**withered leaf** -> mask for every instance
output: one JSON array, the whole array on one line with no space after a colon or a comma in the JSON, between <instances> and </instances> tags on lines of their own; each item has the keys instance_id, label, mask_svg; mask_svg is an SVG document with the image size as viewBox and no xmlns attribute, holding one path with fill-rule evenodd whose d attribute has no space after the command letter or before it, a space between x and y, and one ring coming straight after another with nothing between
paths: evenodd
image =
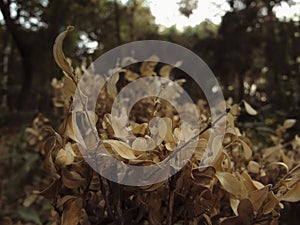
<instances>
[{"instance_id":1,"label":"withered leaf","mask_svg":"<svg viewBox=\"0 0 300 225\"><path fill-rule=\"evenodd\" d=\"M152 56L148 59L143 62L140 69L142 77L143 76L151 76L155 74L154 71L155 67L159 60L159 59L156 55Z\"/></svg>"},{"instance_id":2,"label":"withered leaf","mask_svg":"<svg viewBox=\"0 0 300 225\"><path fill-rule=\"evenodd\" d=\"M254 218L253 211L253 207L251 201L248 199L242 199L239 204L238 209L237 209L239 217L244 221L244 224L252 224L253 216Z\"/></svg>"},{"instance_id":3,"label":"withered leaf","mask_svg":"<svg viewBox=\"0 0 300 225\"><path fill-rule=\"evenodd\" d=\"M274 210L275 206L279 204L280 202L278 198L277 198L273 192L274 191L269 191L266 201L263 206L262 208L262 212L265 214L272 212Z\"/></svg>"},{"instance_id":4,"label":"withered leaf","mask_svg":"<svg viewBox=\"0 0 300 225\"><path fill-rule=\"evenodd\" d=\"M287 191L284 195L279 198L281 201L296 202L300 201L300 181L298 181L294 186Z\"/></svg>"},{"instance_id":5,"label":"withered leaf","mask_svg":"<svg viewBox=\"0 0 300 225\"><path fill-rule=\"evenodd\" d=\"M80 174L75 171L72 171L66 168L63 168L61 174L62 174L62 178L63 184L67 187L72 189L77 188L85 184L86 180L85 178L80 175Z\"/></svg>"},{"instance_id":6,"label":"withered leaf","mask_svg":"<svg viewBox=\"0 0 300 225\"><path fill-rule=\"evenodd\" d=\"M53 50L54 58L57 64L65 73L69 78L73 77L73 69L70 64L65 57L64 53L63 52L63 42L68 33L75 29L74 28L73 26L68 26L66 30L66 31L63 32L56 38L55 43L53 47Z\"/></svg>"},{"instance_id":7,"label":"withered leaf","mask_svg":"<svg viewBox=\"0 0 300 225\"><path fill-rule=\"evenodd\" d=\"M239 140L242 145L244 152L244 156L246 160L249 160L250 159L252 155L252 151L248 145L248 144L244 142L244 141L240 139L241 140Z\"/></svg>"},{"instance_id":8,"label":"withered leaf","mask_svg":"<svg viewBox=\"0 0 300 225\"><path fill-rule=\"evenodd\" d=\"M294 119L287 119L286 121L285 119L283 126L285 129L289 129L289 128L293 127L296 122L296 120Z\"/></svg>"},{"instance_id":9,"label":"withered leaf","mask_svg":"<svg viewBox=\"0 0 300 225\"><path fill-rule=\"evenodd\" d=\"M173 66L169 65L165 65L160 69L159 74L161 77L165 77L169 78L171 73L171 71L173 68Z\"/></svg>"},{"instance_id":10,"label":"withered leaf","mask_svg":"<svg viewBox=\"0 0 300 225\"><path fill-rule=\"evenodd\" d=\"M253 173L258 174L260 170L260 166L257 162L250 160L252 161L249 161L247 168L249 172Z\"/></svg>"},{"instance_id":11,"label":"withered leaf","mask_svg":"<svg viewBox=\"0 0 300 225\"><path fill-rule=\"evenodd\" d=\"M253 208L257 213L261 207L266 199L268 195L270 187L271 186L266 186L261 189L251 192L250 193L250 199L253 205Z\"/></svg>"},{"instance_id":12,"label":"withered leaf","mask_svg":"<svg viewBox=\"0 0 300 225\"><path fill-rule=\"evenodd\" d=\"M66 166L72 164L74 160L75 154L72 148L72 145L69 141L65 146L65 148L60 149L57 154L55 161L57 165L65 167L63 166Z\"/></svg>"},{"instance_id":13,"label":"withered leaf","mask_svg":"<svg viewBox=\"0 0 300 225\"><path fill-rule=\"evenodd\" d=\"M71 195L68 195L64 196L57 201L56 207L58 208L62 207L65 203L71 199L77 199L78 197L79 196Z\"/></svg>"},{"instance_id":14,"label":"withered leaf","mask_svg":"<svg viewBox=\"0 0 300 225\"><path fill-rule=\"evenodd\" d=\"M251 105L244 100L243 102L245 107L246 112L250 115L254 116L257 115L257 111L254 109L253 108Z\"/></svg>"},{"instance_id":15,"label":"withered leaf","mask_svg":"<svg viewBox=\"0 0 300 225\"><path fill-rule=\"evenodd\" d=\"M239 203L237 211L238 212L238 216L229 217L222 222L221 225L251 225L253 220L254 215L253 214L253 210L251 202L250 203L249 199L242 199Z\"/></svg>"},{"instance_id":16,"label":"withered leaf","mask_svg":"<svg viewBox=\"0 0 300 225\"><path fill-rule=\"evenodd\" d=\"M72 198L66 202L63 207L63 211L61 220L61 224L64 225L77 225L79 222L81 217L82 211L82 199L80 198Z\"/></svg>"},{"instance_id":17,"label":"withered leaf","mask_svg":"<svg viewBox=\"0 0 300 225\"><path fill-rule=\"evenodd\" d=\"M237 177L232 174L228 172L216 172L215 176L216 176L219 181L224 189L228 192L233 195L238 196L241 194L241 182Z\"/></svg>"},{"instance_id":18,"label":"withered leaf","mask_svg":"<svg viewBox=\"0 0 300 225\"><path fill-rule=\"evenodd\" d=\"M156 225L160 225L161 223L161 201L157 193L154 192L151 196L149 203L149 220L150 224Z\"/></svg>"},{"instance_id":19,"label":"withered leaf","mask_svg":"<svg viewBox=\"0 0 300 225\"><path fill-rule=\"evenodd\" d=\"M33 193L41 195L48 199L52 199L56 197L57 193L59 192L59 188L61 185L61 181L58 179L55 180L43 190L41 191L34 191Z\"/></svg>"},{"instance_id":20,"label":"withered leaf","mask_svg":"<svg viewBox=\"0 0 300 225\"><path fill-rule=\"evenodd\" d=\"M60 178L60 175L58 173L53 161L52 155L52 151L51 151L46 155L43 165L44 169L50 173L51 177L55 179Z\"/></svg>"},{"instance_id":21,"label":"withered leaf","mask_svg":"<svg viewBox=\"0 0 300 225\"><path fill-rule=\"evenodd\" d=\"M214 176L216 171L214 167L208 167L203 171L198 170L200 169L193 169L192 172L193 183L200 185L206 185L210 184L210 183Z\"/></svg>"},{"instance_id":22,"label":"withered leaf","mask_svg":"<svg viewBox=\"0 0 300 225\"><path fill-rule=\"evenodd\" d=\"M112 97L113 98L115 98L117 95L117 89L116 85L119 79L119 73L117 72L113 74L107 82L107 91L108 95Z\"/></svg>"},{"instance_id":23,"label":"withered leaf","mask_svg":"<svg viewBox=\"0 0 300 225\"><path fill-rule=\"evenodd\" d=\"M125 78L129 81L133 81L140 77L139 74L133 72L129 70L126 70L125 74Z\"/></svg>"},{"instance_id":24,"label":"withered leaf","mask_svg":"<svg viewBox=\"0 0 300 225\"><path fill-rule=\"evenodd\" d=\"M123 142L115 140L103 140L105 147L111 147L113 152L114 152L122 157L122 158L127 159L135 159L137 158L134 153L134 150L127 144Z\"/></svg>"}]
</instances>

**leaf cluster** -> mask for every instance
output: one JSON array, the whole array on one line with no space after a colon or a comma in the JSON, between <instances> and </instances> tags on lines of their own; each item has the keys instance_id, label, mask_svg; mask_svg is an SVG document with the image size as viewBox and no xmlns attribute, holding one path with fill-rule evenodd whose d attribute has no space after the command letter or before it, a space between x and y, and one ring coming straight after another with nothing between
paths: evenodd
<instances>
[{"instance_id":1,"label":"leaf cluster","mask_svg":"<svg viewBox=\"0 0 300 225\"><path fill-rule=\"evenodd\" d=\"M300 140L298 136L287 142L287 130L294 125L295 120L286 120L276 131L276 136L270 136L274 144L259 151L235 124L243 106L248 114L254 116L258 113L245 100L240 104L227 104L228 112L221 117L226 117L226 129L224 139L220 142L218 138L213 140L211 146L208 146L213 123L209 118L209 111L204 101L200 99L195 105L185 105L181 107L196 107L201 116L200 131L187 126L179 127L178 114L173 106L157 97L147 98L140 102L132 109L130 123L126 123L125 116L120 112L117 125L119 132L113 130L111 110L113 102L118 92L119 81L127 83L141 77L154 76L169 77L174 66L166 65L156 73L154 69L159 59L155 55L143 62L138 73L126 68L114 68L112 77L108 80L93 74L93 70L87 70L85 65L73 70L70 60L66 59L62 51L62 44L65 37L73 28L68 28L65 32L59 35L54 46L55 60L66 76L61 80L53 80L52 84L55 90L54 105L64 109L64 116L60 128L55 130L47 124L47 119L41 116L35 119L33 126L26 131L30 134L29 142L33 144L44 159L44 166L51 180L47 188L37 193L49 199L56 212L57 224L61 221L62 225L91 224L239 224L245 225L256 224L278 224L280 216L286 202L296 202L300 200ZM99 175L84 160L85 153L79 150L79 146L94 145L100 138L111 156L127 164L139 166L156 164L167 158L174 150L178 143L191 143L196 146L192 157L180 172L167 180L153 185L136 187L117 184ZM76 88L80 90L78 101L82 101L80 112L86 120L82 121L72 120L71 104ZM101 83L106 83L97 98L85 100L85 96ZM95 127L83 135L79 131L79 126ZM153 125L148 122L152 116L159 118L159 123ZM150 133L163 140L157 147ZM129 130L139 138L124 135L123 130ZM92 112L90 102L96 102L96 111ZM79 81L85 73L84 85L80 86ZM155 147L150 151L139 151L149 147ZM207 148L211 149L212 154L205 154ZM182 84L183 80L176 80L176 84ZM117 171L118 176L122 176L122 171ZM178 98L174 92L174 99ZM198 140L192 139L196 135Z\"/></svg>"}]
</instances>

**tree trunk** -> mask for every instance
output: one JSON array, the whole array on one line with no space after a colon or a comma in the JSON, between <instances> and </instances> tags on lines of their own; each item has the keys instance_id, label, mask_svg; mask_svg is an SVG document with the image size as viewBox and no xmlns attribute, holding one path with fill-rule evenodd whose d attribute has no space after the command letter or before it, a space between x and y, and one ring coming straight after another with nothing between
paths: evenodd
<instances>
[{"instance_id":1,"label":"tree trunk","mask_svg":"<svg viewBox=\"0 0 300 225\"><path fill-rule=\"evenodd\" d=\"M22 85L21 88L18 98L18 110L27 109L30 105L29 99L30 95L30 92L32 84L32 74L33 70L30 57L22 56L21 56L23 71Z\"/></svg>"},{"instance_id":2,"label":"tree trunk","mask_svg":"<svg viewBox=\"0 0 300 225\"><path fill-rule=\"evenodd\" d=\"M120 26L120 22L119 7L117 0L114 0L115 21L116 29L117 44L119 45L122 44L121 35Z\"/></svg>"},{"instance_id":3,"label":"tree trunk","mask_svg":"<svg viewBox=\"0 0 300 225\"><path fill-rule=\"evenodd\" d=\"M7 35L4 42L4 44L3 59L3 67L2 69L3 73L2 88L1 86L2 92L1 107L5 109L7 108L7 99L8 81L8 72L9 56L11 51L11 47L8 40Z\"/></svg>"},{"instance_id":4,"label":"tree trunk","mask_svg":"<svg viewBox=\"0 0 300 225\"><path fill-rule=\"evenodd\" d=\"M130 14L129 12L130 16L129 22L130 32L130 41L135 41L135 37L134 32L135 34L134 30L135 30L134 24L135 20L135 13L137 5L137 4L136 0L133 0L132 3L132 5L130 7Z\"/></svg>"},{"instance_id":5,"label":"tree trunk","mask_svg":"<svg viewBox=\"0 0 300 225\"><path fill-rule=\"evenodd\" d=\"M15 23L11 17L10 12L10 1L8 1L5 4L3 0L0 0L0 7L7 29L10 33L11 34L13 39L20 54L23 68L23 74L22 85L21 90L19 95L18 104L17 108L20 110L21 109L27 105L26 103L28 100L28 93L31 87L32 77L32 66L30 62L30 43L26 40L30 39L28 37L28 33L25 31L20 29L20 27Z\"/></svg>"}]
</instances>

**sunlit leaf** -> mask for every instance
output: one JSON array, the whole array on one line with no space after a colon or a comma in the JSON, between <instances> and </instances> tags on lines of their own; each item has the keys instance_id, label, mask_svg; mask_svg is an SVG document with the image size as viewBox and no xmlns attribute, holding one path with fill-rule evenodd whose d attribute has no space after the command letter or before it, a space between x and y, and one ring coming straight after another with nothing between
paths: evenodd
<instances>
[{"instance_id":1,"label":"sunlit leaf","mask_svg":"<svg viewBox=\"0 0 300 225\"><path fill-rule=\"evenodd\" d=\"M218 172L217 171L216 176L224 189L228 192L232 194L232 195L239 196L241 193L241 184L240 180L236 179L238 178L233 175L233 174L226 172Z\"/></svg>"},{"instance_id":2,"label":"sunlit leaf","mask_svg":"<svg viewBox=\"0 0 300 225\"><path fill-rule=\"evenodd\" d=\"M251 105L244 100L243 102L245 107L246 112L250 115L254 116L257 115L257 111L254 109L253 109Z\"/></svg>"},{"instance_id":3,"label":"sunlit leaf","mask_svg":"<svg viewBox=\"0 0 300 225\"><path fill-rule=\"evenodd\" d=\"M258 174L260 170L260 166L257 162L253 161L250 161L248 164L247 168L249 172L253 173Z\"/></svg>"},{"instance_id":4,"label":"sunlit leaf","mask_svg":"<svg viewBox=\"0 0 300 225\"><path fill-rule=\"evenodd\" d=\"M57 165L64 166L66 166L72 164L74 160L75 154L72 148L72 146L70 142L68 142L65 146L65 148L59 150L56 157L55 161Z\"/></svg>"},{"instance_id":5,"label":"sunlit leaf","mask_svg":"<svg viewBox=\"0 0 300 225\"><path fill-rule=\"evenodd\" d=\"M173 68L173 66L169 65L165 65L160 69L159 73L161 77L165 77L169 78L170 76L171 71Z\"/></svg>"},{"instance_id":6,"label":"sunlit leaf","mask_svg":"<svg viewBox=\"0 0 300 225\"><path fill-rule=\"evenodd\" d=\"M296 202L300 201L300 182L298 182L295 186L288 190L284 195L279 198L281 201Z\"/></svg>"},{"instance_id":7,"label":"sunlit leaf","mask_svg":"<svg viewBox=\"0 0 300 225\"><path fill-rule=\"evenodd\" d=\"M296 120L294 119L288 119L284 121L283 127L286 129L288 129L294 126L296 122Z\"/></svg>"},{"instance_id":8,"label":"sunlit leaf","mask_svg":"<svg viewBox=\"0 0 300 225\"><path fill-rule=\"evenodd\" d=\"M252 155L252 151L248 145L247 143L246 143L242 140L240 140L240 142L242 145L244 152L244 156L246 160L249 160L250 159Z\"/></svg>"},{"instance_id":9,"label":"sunlit leaf","mask_svg":"<svg viewBox=\"0 0 300 225\"><path fill-rule=\"evenodd\" d=\"M68 26L66 30L66 31L63 32L56 38L54 46L53 45L53 50L54 58L57 64L65 73L68 77L73 77L73 69L68 61L65 57L64 53L63 52L63 42L68 33L75 29L71 26Z\"/></svg>"},{"instance_id":10,"label":"sunlit leaf","mask_svg":"<svg viewBox=\"0 0 300 225\"><path fill-rule=\"evenodd\" d=\"M119 73L117 72L113 74L110 78L107 83L107 91L108 95L112 97L113 98L115 98L117 95L117 90L116 83L118 82L119 78Z\"/></svg>"},{"instance_id":11,"label":"sunlit leaf","mask_svg":"<svg viewBox=\"0 0 300 225\"><path fill-rule=\"evenodd\" d=\"M103 142L105 145L106 146L110 146L114 152L122 157L122 158L127 159L135 159L137 158L134 153L134 150L127 144L120 141L114 140L103 140Z\"/></svg>"}]
</instances>

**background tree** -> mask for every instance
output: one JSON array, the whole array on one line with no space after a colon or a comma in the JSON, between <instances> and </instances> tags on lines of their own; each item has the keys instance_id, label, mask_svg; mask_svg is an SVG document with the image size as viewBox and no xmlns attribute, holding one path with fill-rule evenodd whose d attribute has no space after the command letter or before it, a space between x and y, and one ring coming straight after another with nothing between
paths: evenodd
<instances>
[{"instance_id":1,"label":"background tree","mask_svg":"<svg viewBox=\"0 0 300 225\"><path fill-rule=\"evenodd\" d=\"M17 75L23 77L21 82L18 101L19 108L50 108L44 104L46 96L50 101L50 78L59 73L54 63L52 55L52 47L54 40L58 33L65 29L65 26L70 24L75 26L78 31L73 34L65 47L70 52L77 52L72 55L80 61L92 53L87 46L89 42L95 42L99 47L94 53L95 56L99 55L108 50L122 43L132 40L145 39L153 33L157 33L157 28L154 24L154 19L149 10L142 1L137 0L126 5L122 5L119 1L101 0L94 0L88 1L76 0L72 1L68 0L55 1L33 0L0 0L0 6L6 28L18 52L18 56L22 67L22 73ZM79 44L81 48L75 51Z\"/></svg>"}]
</instances>

